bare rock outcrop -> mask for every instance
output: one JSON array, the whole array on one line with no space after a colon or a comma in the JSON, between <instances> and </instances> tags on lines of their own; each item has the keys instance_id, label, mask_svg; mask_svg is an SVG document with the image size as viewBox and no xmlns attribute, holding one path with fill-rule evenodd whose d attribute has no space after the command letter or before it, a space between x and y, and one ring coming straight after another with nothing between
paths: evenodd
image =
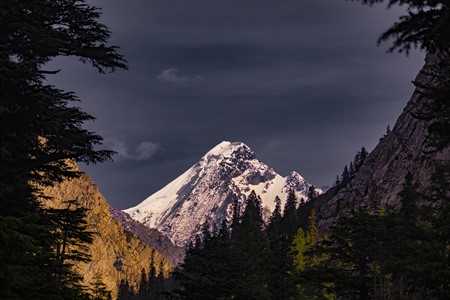
<instances>
[{"instance_id":1,"label":"bare rock outcrop","mask_svg":"<svg viewBox=\"0 0 450 300\"><path fill-rule=\"evenodd\" d=\"M379 143L367 158L365 162L353 179L345 186L337 190L333 189L316 202L316 206L321 218L319 225L322 231L331 225L338 215L358 206L369 206L374 205L383 206L387 204L396 208L400 206L398 194L403 188L407 172L412 172L415 181L419 186L419 191L426 193L430 186L430 178L437 162L450 162L450 146L435 152L429 153L425 142L427 134L428 121L414 117L414 113L420 111L424 104L425 98L421 97L416 89L407 105L397 121L392 131L381 138ZM425 70L431 65L436 63L436 57L427 54L424 66L418 75L416 81L425 83L431 80L426 74Z\"/></svg>"},{"instance_id":2,"label":"bare rock outcrop","mask_svg":"<svg viewBox=\"0 0 450 300\"><path fill-rule=\"evenodd\" d=\"M149 228L133 219L125 212L115 208L111 208L110 211L111 215L121 223L124 229L135 235L139 239L156 250L164 256L170 263L173 268L175 268L183 262L184 258L184 254L185 248L177 246L172 243L169 238L164 235L157 230L153 228Z\"/></svg>"},{"instance_id":3,"label":"bare rock outcrop","mask_svg":"<svg viewBox=\"0 0 450 300\"><path fill-rule=\"evenodd\" d=\"M145 269L148 273L151 261L158 271L162 267L163 274L167 276L171 268L168 261L159 253L129 233L125 231L120 222L110 215L110 207L92 180L82 172L81 177L71 180L67 180L61 183L43 189L43 194L52 198L41 200L47 207L66 208L64 201L76 199L79 205L88 209L87 220L90 225L90 230L96 232L93 243L89 246L92 261L87 263L78 263L75 267L84 278L84 284L89 285L93 282L96 275L100 275L107 288L112 291L115 300L121 280L127 280L132 287L137 287L139 283L141 270Z\"/></svg>"}]
</instances>

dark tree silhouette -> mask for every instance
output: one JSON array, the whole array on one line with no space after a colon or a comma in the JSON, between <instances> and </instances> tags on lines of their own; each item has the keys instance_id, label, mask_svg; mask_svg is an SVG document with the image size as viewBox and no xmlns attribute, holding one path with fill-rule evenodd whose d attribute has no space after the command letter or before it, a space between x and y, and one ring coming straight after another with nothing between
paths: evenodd
<instances>
[{"instance_id":1,"label":"dark tree silhouette","mask_svg":"<svg viewBox=\"0 0 450 300\"><path fill-rule=\"evenodd\" d=\"M0 2L0 184L0 226L2 233L0 237L0 298L42 299L47 298L59 299L73 297L68 291L60 293L60 286L53 270L52 255L55 245L54 224L37 200L38 185L50 185L65 178L77 176L69 160L73 159L89 163L101 162L111 157L112 151L97 151L93 147L101 143L101 137L83 128L83 122L94 119L73 104L79 99L72 93L63 91L47 83L46 78L61 70L44 70L45 65L57 56L72 56L90 64L100 72L113 71L118 68L126 68L124 59L117 51L117 47L107 45L110 33L107 27L98 22L100 9L88 4L83 0L34 0L24 1L6 0Z\"/></svg>"}]
</instances>

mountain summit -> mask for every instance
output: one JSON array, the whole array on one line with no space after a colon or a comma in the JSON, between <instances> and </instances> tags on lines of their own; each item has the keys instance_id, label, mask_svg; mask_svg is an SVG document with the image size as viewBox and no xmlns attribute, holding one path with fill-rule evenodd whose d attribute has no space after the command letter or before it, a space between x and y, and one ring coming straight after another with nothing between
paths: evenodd
<instances>
[{"instance_id":1,"label":"mountain summit","mask_svg":"<svg viewBox=\"0 0 450 300\"><path fill-rule=\"evenodd\" d=\"M194 165L183 174L136 206L125 210L132 218L151 228L156 228L171 239L176 245L183 246L197 234L201 232L202 224L207 223L219 226L224 219L230 220L232 213L232 205L237 201L242 204L253 189L262 198L263 213L267 218L274 209L276 196L280 197L282 206L285 203L289 190L294 189L298 199L302 197L306 199L308 190L311 185L304 180L298 173L294 172L285 177L278 174L271 168L258 160L252 150L245 143L224 141L205 154L198 163Z\"/></svg>"}]
</instances>

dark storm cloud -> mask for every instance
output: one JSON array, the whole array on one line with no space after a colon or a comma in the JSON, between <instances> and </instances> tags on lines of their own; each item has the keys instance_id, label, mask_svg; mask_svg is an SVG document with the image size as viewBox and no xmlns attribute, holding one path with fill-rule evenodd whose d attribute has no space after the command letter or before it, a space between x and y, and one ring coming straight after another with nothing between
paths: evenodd
<instances>
[{"instance_id":1,"label":"dark storm cloud","mask_svg":"<svg viewBox=\"0 0 450 300\"><path fill-rule=\"evenodd\" d=\"M388 124L392 126L412 92L411 82L422 64L423 54L413 53L412 57L383 53L386 47L376 48L377 36L395 21L402 10L385 11L383 7L366 8L352 1L330 0L290 0L280 1L258 0L191 0L105 1L90 1L104 10L102 21L112 30L112 43L120 46L129 63L130 70L100 76L91 69L74 60L61 59L52 64L64 70L50 81L59 87L76 92L83 101L82 107L98 120L86 126L105 137L105 145L119 152L115 162L83 167L95 180L111 205L121 208L133 206L181 174L211 148L223 140L242 141L249 145L260 159L284 175L295 169L312 183L318 185L330 183L362 145L372 149Z\"/></svg>"}]
</instances>

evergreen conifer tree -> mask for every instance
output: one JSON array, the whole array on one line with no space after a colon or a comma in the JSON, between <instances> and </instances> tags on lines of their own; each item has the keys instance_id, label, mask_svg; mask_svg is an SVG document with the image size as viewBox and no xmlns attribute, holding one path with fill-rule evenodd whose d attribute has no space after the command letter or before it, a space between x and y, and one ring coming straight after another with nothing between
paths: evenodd
<instances>
[{"instance_id":1,"label":"evergreen conifer tree","mask_svg":"<svg viewBox=\"0 0 450 300\"><path fill-rule=\"evenodd\" d=\"M377 271L375 265L378 247L377 239L381 235L376 231L380 228L376 224L378 217L370 215L367 211L361 209L353 212L350 216L344 216L339 219L336 225L332 227L329 240L324 240L316 251L327 261L320 264L318 269L312 272L314 278L319 279L318 286L324 286L324 283L330 283L338 298L351 299L356 296L359 299L370 299L373 295L373 280Z\"/></svg>"},{"instance_id":2,"label":"evergreen conifer tree","mask_svg":"<svg viewBox=\"0 0 450 300\"><path fill-rule=\"evenodd\" d=\"M112 296L111 291L109 291L104 283L103 284L102 278L100 274L98 274L94 277L94 281L91 285L91 289L90 293L91 295L90 299L93 300L112 300Z\"/></svg>"},{"instance_id":3,"label":"evergreen conifer tree","mask_svg":"<svg viewBox=\"0 0 450 300\"><path fill-rule=\"evenodd\" d=\"M42 209L37 199L38 185L50 185L55 181L77 176L67 159L74 159L90 163L100 162L110 158L112 151L94 151L94 146L101 143L101 137L82 128L83 123L94 118L72 104L79 99L72 93L63 91L46 83L46 77L59 71L45 70L45 65L54 58L60 56L73 56L90 64L101 72L126 67L122 56L117 53L117 47L107 45L111 32L99 22L100 10L80 0L40 0L22 1L6 0L0 2L0 65L2 70L0 78L0 226L2 233L0 237L0 298L41 299L64 299L84 294L78 287L69 291L70 283L65 284L63 293L59 272L54 270L54 250L58 237L54 233L57 229L47 210ZM73 276L75 286L79 276Z\"/></svg>"},{"instance_id":4,"label":"evergreen conifer tree","mask_svg":"<svg viewBox=\"0 0 450 300\"><path fill-rule=\"evenodd\" d=\"M66 287L80 288L82 277L76 274L72 269L73 262L85 262L90 261L90 255L88 252L88 245L92 243L94 233L88 229L88 224L86 220L86 214L88 209L77 206L76 200L66 201L67 209L56 209L52 208L46 209L46 213L54 230L53 234L55 237L54 243L55 249L54 248L55 273L58 281L62 287Z\"/></svg>"},{"instance_id":5,"label":"evergreen conifer tree","mask_svg":"<svg viewBox=\"0 0 450 300\"><path fill-rule=\"evenodd\" d=\"M142 300L151 299L149 298L150 294L150 289L149 274L148 276L144 268L141 271L141 275L140 282L137 295L138 300Z\"/></svg>"},{"instance_id":6,"label":"evergreen conifer tree","mask_svg":"<svg viewBox=\"0 0 450 300\"><path fill-rule=\"evenodd\" d=\"M353 162L350 162L349 167L349 176L352 177L355 175L356 171L354 167Z\"/></svg>"},{"instance_id":7,"label":"evergreen conifer tree","mask_svg":"<svg viewBox=\"0 0 450 300\"><path fill-rule=\"evenodd\" d=\"M136 299L136 295L132 288L129 284L129 282L125 280L121 280L118 291L117 300L134 300Z\"/></svg>"},{"instance_id":8,"label":"evergreen conifer tree","mask_svg":"<svg viewBox=\"0 0 450 300\"><path fill-rule=\"evenodd\" d=\"M450 293L450 205L450 163L438 164L434 173L431 179L432 183L431 204L431 226L430 231L431 231L433 246L432 244L433 253L430 257L434 258L429 263L433 266L429 269L430 275L429 280L427 284L432 291L433 296L442 299Z\"/></svg>"},{"instance_id":9,"label":"evergreen conifer tree","mask_svg":"<svg viewBox=\"0 0 450 300\"><path fill-rule=\"evenodd\" d=\"M276 195L275 201L275 205L274 212L273 210L271 217L270 215L269 223L266 230L270 237L274 237L274 238L279 236L281 232L281 222L282 218L281 211L281 202L280 198Z\"/></svg>"},{"instance_id":10,"label":"evergreen conifer tree","mask_svg":"<svg viewBox=\"0 0 450 300\"><path fill-rule=\"evenodd\" d=\"M318 192L317 194L316 189L314 185L311 185L308 189L308 201L310 201L314 199L318 196Z\"/></svg>"},{"instance_id":11,"label":"evergreen conifer tree","mask_svg":"<svg viewBox=\"0 0 450 300\"><path fill-rule=\"evenodd\" d=\"M233 246L233 265L236 271L233 279L230 283L232 287L234 296L240 299L270 299L270 295L267 284L268 278L268 268L269 242L266 233L262 231L263 223L261 212L261 200L253 190L246 200L246 207L240 221L232 230L231 242Z\"/></svg>"},{"instance_id":12,"label":"evergreen conifer tree","mask_svg":"<svg viewBox=\"0 0 450 300\"><path fill-rule=\"evenodd\" d=\"M291 275L288 273L291 269L291 257L289 249L289 237L283 226L283 217L281 214L281 201L278 196L275 198L276 206L271 216L269 225L267 226L266 231L269 237L269 249L270 247L269 257L268 288L274 298L281 299L289 299L292 294L292 280L290 280Z\"/></svg>"},{"instance_id":13,"label":"evergreen conifer tree","mask_svg":"<svg viewBox=\"0 0 450 300\"><path fill-rule=\"evenodd\" d=\"M341 176L342 180L343 185L344 184L348 183L348 182L350 179L350 173L349 173L347 165L344 168L343 172Z\"/></svg>"},{"instance_id":14,"label":"evergreen conifer tree","mask_svg":"<svg viewBox=\"0 0 450 300\"><path fill-rule=\"evenodd\" d=\"M329 282L323 282L317 279L322 277L316 275L321 273L316 270L322 268L323 264L327 262L328 256L325 254L321 253L316 249L318 244L322 239L320 237L316 222L315 210L313 208L309 217L308 229L306 233L302 228L299 228L293 239L291 246L292 259L293 263L292 273L295 275L295 280L290 280L296 283L295 295L296 299L322 299L323 297L326 299L334 299L334 294L329 292Z\"/></svg>"},{"instance_id":15,"label":"evergreen conifer tree","mask_svg":"<svg viewBox=\"0 0 450 300\"><path fill-rule=\"evenodd\" d=\"M341 178L340 180L339 176L336 176L336 177L335 181L334 186L340 186L341 182Z\"/></svg>"},{"instance_id":16,"label":"evergreen conifer tree","mask_svg":"<svg viewBox=\"0 0 450 300\"><path fill-rule=\"evenodd\" d=\"M292 237L295 233L298 227L297 212L297 198L293 189L290 189L288 195L285 205L283 213L282 222L281 220L282 227L282 231L286 233L289 239L292 239Z\"/></svg>"}]
</instances>

